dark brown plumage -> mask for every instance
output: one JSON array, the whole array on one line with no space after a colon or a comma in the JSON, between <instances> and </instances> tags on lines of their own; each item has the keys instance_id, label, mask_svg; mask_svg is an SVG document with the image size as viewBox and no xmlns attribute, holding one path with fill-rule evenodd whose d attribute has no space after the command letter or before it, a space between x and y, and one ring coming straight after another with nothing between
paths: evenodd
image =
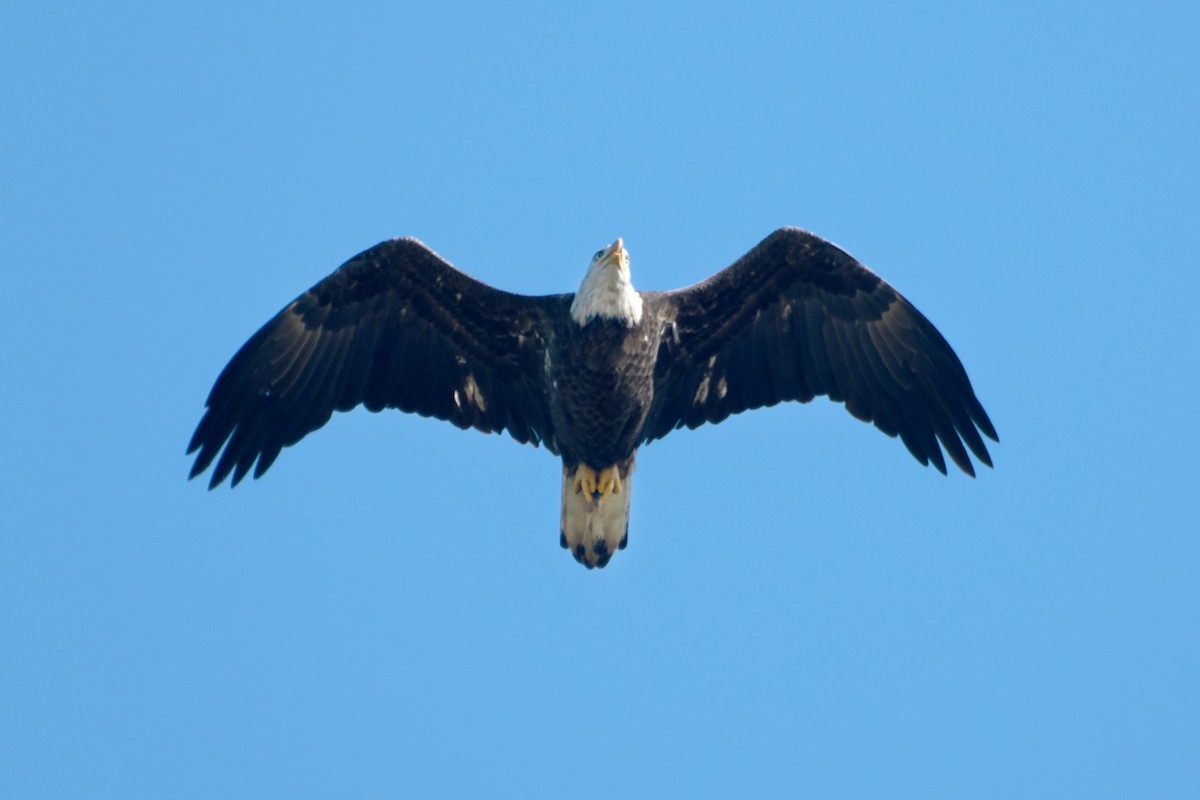
<instances>
[{"instance_id":1,"label":"dark brown plumage","mask_svg":"<svg viewBox=\"0 0 1200 800\"><path fill-rule=\"evenodd\" d=\"M965 371L950 345L924 316L888 284L836 246L805 231L787 228L777 231L728 268L689 289L644 295L665 330L657 364L654 404L642 435L646 442L662 437L677 427L719 422L732 414L789 400L807 402L819 394L844 403L851 414L902 440L921 464L933 463L944 474L946 468L939 441L964 473L976 474L962 442L988 467L992 462L979 432L998 441L995 429L975 395ZM709 380L701 402L694 402L705 379Z\"/></svg>"},{"instance_id":2,"label":"dark brown plumage","mask_svg":"<svg viewBox=\"0 0 1200 800\"><path fill-rule=\"evenodd\" d=\"M463 274L415 239L394 239L362 252L289 305L252 336L219 375L187 452L197 452L192 478L215 463L209 486L265 473L282 450L325 424L335 410L398 408L487 432L508 431L517 441L543 445L564 460L563 542L588 566L603 566L626 538L629 481L637 447L681 427L693 428L750 409L826 395L890 436L899 436L917 460L946 472L943 449L964 472L975 475L969 452L988 466L992 463L982 437L998 438L954 351L931 323L888 284L838 247L804 230L784 227L726 269L692 287L670 292L633 292L621 239L596 254L579 293L531 297L503 292ZM602 503L624 489L623 509Z\"/></svg>"}]
</instances>

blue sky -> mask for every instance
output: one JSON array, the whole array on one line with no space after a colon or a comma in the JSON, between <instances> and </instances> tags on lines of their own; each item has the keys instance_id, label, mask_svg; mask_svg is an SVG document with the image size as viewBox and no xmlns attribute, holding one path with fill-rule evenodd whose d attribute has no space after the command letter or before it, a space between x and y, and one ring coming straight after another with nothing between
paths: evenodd
<instances>
[{"instance_id":1,"label":"blue sky","mask_svg":"<svg viewBox=\"0 0 1200 800\"><path fill-rule=\"evenodd\" d=\"M4 797L606 796L1195 797L1200 791L1200 548L1196 520L1196 229L1200 221L1197 10L1186 3L828 4L554 4L483 9L471 4L206 4L8 3L0 30L0 240L6 301L0 542L0 792ZM213 492L188 480L184 449L218 370L260 323L351 255L389 236L415 235L479 279L518 292L573 291L594 249L623 235L639 288L672 289L708 276L782 224L804 226L841 244L905 293L954 344L1002 438L978 480L921 468L899 444L825 400L747 414L646 447L635 479L630 544L603 572L585 572L558 545L559 464L547 452L395 412L344 414L282 456L265 479Z\"/></svg>"}]
</instances>

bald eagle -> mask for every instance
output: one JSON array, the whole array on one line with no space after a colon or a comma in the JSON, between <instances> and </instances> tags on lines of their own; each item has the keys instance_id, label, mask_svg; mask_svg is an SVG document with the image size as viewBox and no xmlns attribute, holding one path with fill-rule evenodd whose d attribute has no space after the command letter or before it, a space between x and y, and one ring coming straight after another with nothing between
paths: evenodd
<instances>
[{"instance_id":1,"label":"bald eagle","mask_svg":"<svg viewBox=\"0 0 1200 800\"><path fill-rule=\"evenodd\" d=\"M527 297L498 290L471 278L412 237L387 241L358 254L283 309L247 341L218 376L187 452L198 452L189 477L196 477L216 461L208 487L264 474L282 450L328 422L334 410L397 408L486 432L506 431L520 443L541 444L562 460L561 545L587 568L602 567L627 544L631 482L638 447L680 428L716 423L745 410L824 395L903 443L919 462L947 472L942 447L960 469L975 476L968 449L984 464L992 463L981 434L999 440L957 356L935 327L895 289L839 247L805 230L783 227L725 269L689 288L666 292L638 292L631 283L628 252L620 238L594 254L577 293Z\"/></svg>"}]
</instances>

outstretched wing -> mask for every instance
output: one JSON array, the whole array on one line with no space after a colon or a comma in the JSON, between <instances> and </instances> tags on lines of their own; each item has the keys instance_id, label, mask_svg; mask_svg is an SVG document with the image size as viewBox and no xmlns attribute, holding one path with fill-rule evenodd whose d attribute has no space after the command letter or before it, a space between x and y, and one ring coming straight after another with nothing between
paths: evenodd
<instances>
[{"instance_id":1,"label":"outstretched wing","mask_svg":"<svg viewBox=\"0 0 1200 800\"><path fill-rule=\"evenodd\" d=\"M851 414L902 440L921 464L932 462L944 474L946 467L939 441L962 471L975 475L965 444L983 464L992 463L980 433L998 441L995 429L975 395L959 359L935 327L896 290L840 248L804 230L783 227L729 267L697 285L677 291L645 294L663 321L664 330L656 370L654 400L644 428L644 441L656 439L679 427L719 422L732 414L788 400L807 402L819 394L844 403Z\"/></svg>"},{"instance_id":2,"label":"outstretched wing","mask_svg":"<svg viewBox=\"0 0 1200 800\"><path fill-rule=\"evenodd\" d=\"M234 486L254 467L255 478L265 472L283 449L324 425L335 411L347 411L362 403L372 412L393 407L488 432L507 430L518 442L541 442L556 453L544 372L547 320L566 313L570 296L525 297L497 290L465 275L414 238L386 241L354 257L274 316L240 349L219 376L206 402L207 409L189 444L188 453L199 450L190 477L205 471L221 452L209 484L212 489L231 474Z\"/></svg>"}]
</instances>

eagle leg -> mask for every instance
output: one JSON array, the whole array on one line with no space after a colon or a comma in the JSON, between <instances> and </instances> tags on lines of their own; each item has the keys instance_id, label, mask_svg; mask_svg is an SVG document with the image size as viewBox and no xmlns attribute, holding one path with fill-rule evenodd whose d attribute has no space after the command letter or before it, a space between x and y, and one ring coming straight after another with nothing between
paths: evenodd
<instances>
[{"instance_id":1,"label":"eagle leg","mask_svg":"<svg viewBox=\"0 0 1200 800\"><path fill-rule=\"evenodd\" d=\"M609 494L621 494L622 486L618 466L614 464L602 470L598 475L596 488L601 500Z\"/></svg>"},{"instance_id":2,"label":"eagle leg","mask_svg":"<svg viewBox=\"0 0 1200 800\"><path fill-rule=\"evenodd\" d=\"M580 463L578 466L573 479L573 489L574 493L578 494L582 493L586 498L593 498L596 493L598 481L596 471L586 464Z\"/></svg>"},{"instance_id":3,"label":"eagle leg","mask_svg":"<svg viewBox=\"0 0 1200 800\"><path fill-rule=\"evenodd\" d=\"M573 491L597 502L601 501L611 494L620 494L622 490L622 484L618 465L612 465L602 470L598 473L595 469L580 462L573 480Z\"/></svg>"}]
</instances>

